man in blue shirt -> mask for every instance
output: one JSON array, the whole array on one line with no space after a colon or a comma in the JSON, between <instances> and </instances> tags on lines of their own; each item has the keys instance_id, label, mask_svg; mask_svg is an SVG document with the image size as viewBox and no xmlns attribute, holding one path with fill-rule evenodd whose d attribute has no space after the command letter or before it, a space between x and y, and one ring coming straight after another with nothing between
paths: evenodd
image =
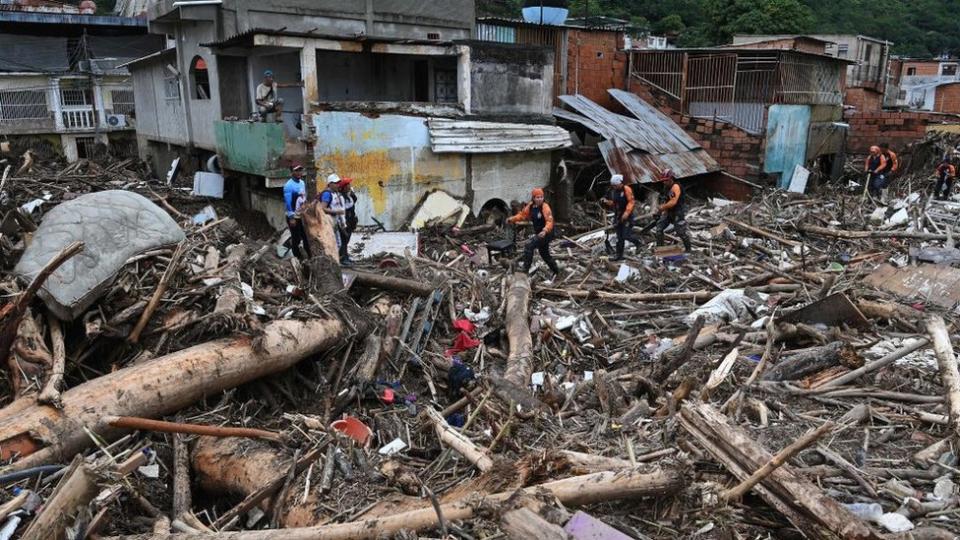
<instances>
[{"instance_id":1,"label":"man in blue shirt","mask_svg":"<svg viewBox=\"0 0 960 540\"><path fill-rule=\"evenodd\" d=\"M302 259L302 253L305 252L307 259L311 257L310 249L301 215L301 207L306 198L306 184L303 179L304 167L298 163L291 166L291 176L286 183L283 190L286 215L288 226L291 234L290 243L293 253L298 259ZM302 244L303 252L299 249Z\"/></svg>"}]
</instances>

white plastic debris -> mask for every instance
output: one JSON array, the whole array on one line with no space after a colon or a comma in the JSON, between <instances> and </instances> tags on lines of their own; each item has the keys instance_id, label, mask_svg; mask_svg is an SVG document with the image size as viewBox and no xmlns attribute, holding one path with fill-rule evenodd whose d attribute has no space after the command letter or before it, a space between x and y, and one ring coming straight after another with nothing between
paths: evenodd
<instances>
[{"instance_id":1,"label":"white plastic debris","mask_svg":"<svg viewBox=\"0 0 960 540\"><path fill-rule=\"evenodd\" d=\"M905 532L913 529L914 525L908 518L901 514L897 513L884 513L876 522L892 533L896 533Z\"/></svg>"},{"instance_id":2,"label":"white plastic debris","mask_svg":"<svg viewBox=\"0 0 960 540\"><path fill-rule=\"evenodd\" d=\"M538 388L543 386L545 381L545 372L536 372L531 375L531 385Z\"/></svg>"},{"instance_id":3,"label":"white plastic debris","mask_svg":"<svg viewBox=\"0 0 960 540\"><path fill-rule=\"evenodd\" d=\"M148 465L142 466L137 469L140 474L148 478L154 479L159 478L159 464L156 463Z\"/></svg>"},{"instance_id":4,"label":"white plastic debris","mask_svg":"<svg viewBox=\"0 0 960 540\"><path fill-rule=\"evenodd\" d=\"M254 290L252 286L246 283L242 282L240 284L242 293L244 297L248 300L252 300L254 297Z\"/></svg>"},{"instance_id":5,"label":"white plastic debris","mask_svg":"<svg viewBox=\"0 0 960 540\"><path fill-rule=\"evenodd\" d=\"M734 348L723 360L718 368L712 372L706 385L706 389L712 389L722 384L730 373L734 365L739 353L738 348Z\"/></svg>"},{"instance_id":6,"label":"white plastic debris","mask_svg":"<svg viewBox=\"0 0 960 540\"><path fill-rule=\"evenodd\" d=\"M583 376L584 383L585 382L593 380L594 371L584 371Z\"/></svg>"},{"instance_id":7,"label":"white plastic debris","mask_svg":"<svg viewBox=\"0 0 960 540\"><path fill-rule=\"evenodd\" d=\"M616 279L619 282L624 282L634 276L639 275L638 270L626 264L621 264Z\"/></svg>"},{"instance_id":8,"label":"white plastic debris","mask_svg":"<svg viewBox=\"0 0 960 540\"><path fill-rule=\"evenodd\" d=\"M489 307L482 307L477 313L467 308L463 311L465 317L472 322L476 324L481 325L491 318L491 311Z\"/></svg>"},{"instance_id":9,"label":"white plastic debris","mask_svg":"<svg viewBox=\"0 0 960 540\"><path fill-rule=\"evenodd\" d=\"M378 452L381 455L387 456L395 454L401 451L407 447L407 445L401 438L397 438L380 448Z\"/></svg>"},{"instance_id":10,"label":"white plastic debris","mask_svg":"<svg viewBox=\"0 0 960 540\"><path fill-rule=\"evenodd\" d=\"M192 220L194 224L199 225L203 225L208 222L216 220L218 217L217 213L213 207L208 205L199 212L193 216Z\"/></svg>"},{"instance_id":11,"label":"white plastic debris","mask_svg":"<svg viewBox=\"0 0 960 540\"><path fill-rule=\"evenodd\" d=\"M880 504L874 503L852 503L843 505L849 511L857 517L864 520L872 522L876 522L883 516L883 510Z\"/></svg>"},{"instance_id":12,"label":"white plastic debris","mask_svg":"<svg viewBox=\"0 0 960 540\"><path fill-rule=\"evenodd\" d=\"M956 490L956 486L949 476L944 476L937 479L933 492L933 495L936 500L946 500L952 498Z\"/></svg>"},{"instance_id":13,"label":"white plastic debris","mask_svg":"<svg viewBox=\"0 0 960 540\"><path fill-rule=\"evenodd\" d=\"M882 227L883 229L897 227L906 224L909 220L909 214L906 208L902 208L884 221Z\"/></svg>"},{"instance_id":14,"label":"white plastic debris","mask_svg":"<svg viewBox=\"0 0 960 540\"><path fill-rule=\"evenodd\" d=\"M741 289L729 289L721 292L715 297L685 317L685 322L689 327L701 315L704 319L705 324L711 324L719 322L754 321L753 313L760 315L768 311L767 306L745 295L745 291ZM765 301L769 296L762 293L757 293L758 297Z\"/></svg>"},{"instance_id":15,"label":"white plastic debris","mask_svg":"<svg viewBox=\"0 0 960 540\"><path fill-rule=\"evenodd\" d=\"M47 202L43 199L35 199L24 204L20 207L23 212L27 214L31 214L45 202Z\"/></svg>"}]
</instances>

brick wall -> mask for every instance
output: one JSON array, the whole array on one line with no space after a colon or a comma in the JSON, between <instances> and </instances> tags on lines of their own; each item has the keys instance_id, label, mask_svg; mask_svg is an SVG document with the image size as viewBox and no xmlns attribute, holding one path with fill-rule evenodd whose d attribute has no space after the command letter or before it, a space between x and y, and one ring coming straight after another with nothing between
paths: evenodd
<instances>
[{"instance_id":1,"label":"brick wall","mask_svg":"<svg viewBox=\"0 0 960 540\"><path fill-rule=\"evenodd\" d=\"M960 113L960 84L955 83L942 85L936 88L935 93L935 98L934 111L944 113L956 114Z\"/></svg>"},{"instance_id":2,"label":"brick wall","mask_svg":"<svg viewBox=\"0 0 960 540\"><path fill-rule=\"evenodd\" d=\"M909 144L923 138L929 124L957 118L932 113L914 112L871 112L847 111L844 116L846 122L850 124L850 130L847 142L847 152L853 154L865 154L869 152L869 147L886 141L894 151L899 151Z\"/></svg>"},{"instance_id":3,"label":"brick wall","mask_svg":"<svg viewBox=\"0 0 960 540\"><path fill-rule=\"evenodd\" d=\"M753 135L729 123L700 118L696 118L683 114L675 109L679 104L671 97L638 81L631 81L630 90L666 114L683 129L708 152L730 174L754 181L761 179L765 149L764 144L765 138L761 135ZM735 182L738 190L745 184ZM722 193L726 194L722 189L715 189ZM724 183L718 179L717 185Z\"/></svg>"},{"instance_id":4,"label":"brick wall","mask_svg":"<svg viewBox=\"0 0 960 540\"><path fill-rule=\"evenodd\" d=\"M910 76L937 76L940 72L940 61L903 61L901 65L901 76L908 76L908 71L915 68L916 72L909 75Z\"/></svg>"},{"instance_id":5,"label":"brick wall","mask_svg":"<svg viewBox=\"0 0 960 540\"><path fill-rule=\"evenodd\" d=\"M846 88L844 98L844 105L853 107L859 112L878 112L882 111L883 94L867 88L855 87L855 88Z\"/></svg>"},{"instance_id":6,"label":"brick wall","mask_svg":"<svg viewBox=\"0 0 960 540\"><path fill-rule=\"evenodd\" d=\"M568 36L567 73L567 94L574 94L578 93L607 108L616 109L615 103L606 91L611 88L624 89L626 78L628 58L627 54L620 51L623 47L623 34L619 32L581 29L570 29Z\"/></svg>"}]
</instances>

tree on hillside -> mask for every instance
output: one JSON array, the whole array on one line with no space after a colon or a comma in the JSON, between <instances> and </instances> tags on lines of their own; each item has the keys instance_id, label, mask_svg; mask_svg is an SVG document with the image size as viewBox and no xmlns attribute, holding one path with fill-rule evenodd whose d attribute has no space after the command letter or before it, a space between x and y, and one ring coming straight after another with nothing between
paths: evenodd
<instances>
[{"instance_id":1,"label":"tree on hillside","mask_svg":"<svg viewBox=\"0 0 960 540\"><path fill-rule=\"evenodd\" d=\"M653 25L653 30L656 34L667 35L676 35L684 31L686 27L680 15L676 14L671 14L661 19Z\"/></svg>"},{"instance_id":2,"label":"tree on hillside","mask_svg":"<svg viewBox=\"0 0 960 540\"><path fill-rule=\"evenodd\" d=\"M797 0L704 0L704 10L708 21L710 21L708 34L716 45L729 43L734 34L770 34L810 32L815 26L814 14L809 8Z\"/></svg>"}]
</instances>

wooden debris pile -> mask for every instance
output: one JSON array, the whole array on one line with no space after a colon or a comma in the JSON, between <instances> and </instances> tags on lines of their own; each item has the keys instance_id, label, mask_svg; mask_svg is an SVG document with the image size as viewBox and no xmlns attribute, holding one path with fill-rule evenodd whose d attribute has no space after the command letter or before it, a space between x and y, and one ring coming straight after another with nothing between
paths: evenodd
<instances>
[{"instance_id":1,"label":"wooden debris pile","mask_svg":"<svg viewBox=\"0 0 960 540\"><path fill-rule=\"evenodd\" d=\"M602 214L582 207L575 224L560 224L553 251L564 270L556 281L545 282L539 265L530 275L519 274L509 256L486 247L503 232L492 224L424 232L421 251L364 260L356 268L339 269L323 256L300 264L221 205L214 219L194 224L192 215L207 205L156 180L128 184L166 209L185 228L186 241L132 258L104 296L77 321L58 321L8 272L32 231L14 231L4 268L1 329L11 336L5 408L0 409L0 485L0 538L7 528L20 538L203 539L478 538L728 538L865 538L950 538L959 533L960 378L953 349L955 301L941 287L954 268L922 261L916 250L952 249L953 223L931 216L928 198L898 192L902 207L879 210L858 192L831 188L807 196L763 192L750 204L714 200L694 203L688 217L695 250L684 256L649 245L620 263L609 261ZM30 221L40 223L46 206L119 181L102 164L80 183L49 180L63 192L39 206ZM32 176L15 175L0 192L30 192ZM891 226L886 219L902 209L908 217Z\"/></svg>"}]
</instances>

